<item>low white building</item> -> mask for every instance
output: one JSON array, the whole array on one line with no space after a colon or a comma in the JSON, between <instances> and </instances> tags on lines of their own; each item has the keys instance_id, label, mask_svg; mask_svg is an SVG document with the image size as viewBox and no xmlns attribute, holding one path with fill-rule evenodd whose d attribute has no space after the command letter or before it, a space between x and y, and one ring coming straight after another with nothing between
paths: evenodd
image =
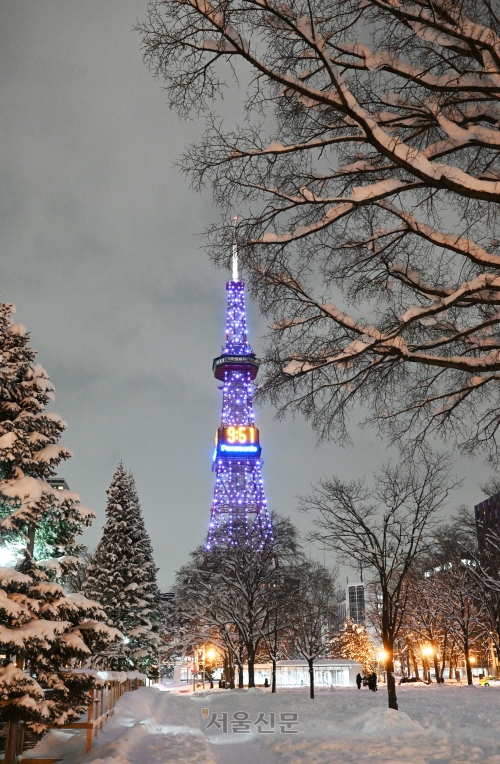
<instances>
[{"instance_id":1,"label":"low white building","mask_svg":"<svg viewBox=\"0 0 500 764\"><path fill-rule=\"evenodd\" d=\"M357 673L363 674L362 664L346 659L318 659L314 664L314 682L316 687L329 686L354 686ZM276 679L277 687L294 687L309 686L309 668L306 660L282 660L277 662L276 673ZM264 685L266 678L271 685L272 673L272 663L267 663L255 664L255 682L257 686ZM191 679L190 664L185 663L174 666L174 682L184 681L189 682ZM218 681L222 674L222 669L217 667L214 671L214 680ZM244 666L244 684L248 686L248 667Z\"/></svg>"},{"instance_id":2,"label":"low white building","mask_svg":"<svg viewBox=\"0 0 500 764\"><path fill-rule=\"evenodd\" d=\"M362 664L345 659L318 659L314 664L314 682L316 687L327 686L354 686L357 673L363 674ZM277 662L276 671L276 681L277 687L300 687L309 685L309 668L306 660L282 660ZM255 664L255 681L256 685L264 684L266 677L271 684L272 663ZM244 683L248 683L248 674L245 666L244 675Z\"/></svg>"}]
</instances>

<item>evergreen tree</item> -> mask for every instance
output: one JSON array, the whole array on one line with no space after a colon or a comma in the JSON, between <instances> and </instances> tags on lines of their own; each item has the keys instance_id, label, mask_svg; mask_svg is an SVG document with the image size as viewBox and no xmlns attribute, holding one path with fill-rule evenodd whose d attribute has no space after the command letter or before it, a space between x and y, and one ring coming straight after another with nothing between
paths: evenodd
<instances>
[{"instance_id":1,"label":"evergreen tree","mask_svg":"<svg viewBox=\"0 0 500 764\"><path fill-rule=\"evenodd\" d=\"M103 623L106 615L99 605L78 594L66 594L63 586L67 577L79 564L76 537L95 515L80 504L78 495L68 490L55 490L46 482L62 459L68 459L72 454L58 442L66 425L57 414L46 412L46 405L54 398L54 389L45 370L34 362L35 353L28 345L29 337L21 324L11 323L14 306L0 302L0 561L5 566L0 568L0 651L8 656L0 670L0 709L2 717L11 721L13 728L22 719L43 730L47 723L63 723L78 719L88 704L87 690L95 684L93 676L72 671L95 650L102 649L119 635Z\"/></svg>"},{"instance_id":2,"label":"evergreen tree","mask_svg":"<svg viewBox=\"0 0 500 764\"><path fill-rule=\"evenodd\" d=\"M100 655L98 662L111 668L138 668L145 671L155 663L162 643L160 636L162 613L151 541L145 527L133 476L120 464L107 491L108 499L106 513L107 520L103 530L103 534L88 569L84 590L86 595L101 602L106 612L109 625L119 629L124 635L123 642Z\"/></svg>"},{"instance_id":3,"label":"evergreen tree","mask_svg":"<svg viewBox=\"0 0 500 764\"><path fill-rule=\"evenodd\" d=\"M361 663L365 674L372 673L375 669L376 663L375 650L373 642L369 634L364 626L357 624L351 619L347 618L339 632L333 638L330 644L330 657L348 659Z\"/></svg>"}]
</instances>

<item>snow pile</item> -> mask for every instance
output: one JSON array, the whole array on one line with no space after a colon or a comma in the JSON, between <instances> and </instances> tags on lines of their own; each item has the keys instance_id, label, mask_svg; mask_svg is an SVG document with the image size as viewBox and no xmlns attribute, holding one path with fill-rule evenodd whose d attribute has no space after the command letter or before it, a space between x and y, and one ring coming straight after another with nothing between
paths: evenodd
<instances>
[{"instance_id":1,"label":"snow pile","mask_svg":"<svg viewBox=\"0 0 500 764\"><path fill-rule=\"evenodd\" d=\"M105 681L113 681L118 680L121 684L129 680L134 680L136 679L144 681L148 677L143 673L135 670L133 671L111 671L87 669L72 669L73 673L82 673L97 677L104 682Z\"/></svg>"},{"instance_id":2,"label":"snow pile","mask_svg":"<svg viewBox=\"0 0 500 764\"><path fill-rule=\"evenodd\" d=\"M157 691L153 688L144 688L125 694L117 705L115 715L95 740L93 751L86 755L83 734L52 730L27 757L62 757L63 761L75 764L152 764L178 761L187 764L224 764L229 761L289 764L309 763L320 764L428 764L456 764L476 761L485 764L500 764L500 689L459 686L412 686L398 688L400 712L386 709L387 698L383 688L377 693L349 688L321 690L313 702L304 690L283 691L273 695L267 690L230 691L222 690L185 695ZM231 722L236 714L247 714L251 723L249 733L233 733ZM296 716L295 732L281 732L279 722L283 714ZM254 723L260 715L273 723L274 731L259 734ZM214 718L221 726L207 727ZM222 729L225 717L228 721L226 733Z\"/></svg>"}]
</instances>

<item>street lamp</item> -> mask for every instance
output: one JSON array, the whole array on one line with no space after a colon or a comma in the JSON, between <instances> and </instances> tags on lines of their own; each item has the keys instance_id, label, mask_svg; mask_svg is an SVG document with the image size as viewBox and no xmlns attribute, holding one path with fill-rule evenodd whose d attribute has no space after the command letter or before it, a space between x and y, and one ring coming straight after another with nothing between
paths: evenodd
<instances>
[{"instance_id":1,"label":"street lamp","mask_svg":"<svg viewBox=\"0 0 500 764\"><path fill-rule=\"evenodd\" d=\"M384 675L384 681L386 681L386 662L389 656L389 653L385 650L383 649L378 652L377 656L378 662L379 664L383 665L383 667L382 671ZM379 669L379 673L381 673L380 671Z\"/></svg>"},{"instance_id":2,"label":"street lamp","mask_svg":"<svg viewBox=\"0 0 500 764\"><path fill-rule=\"evenodd\" d=\"M213 689L213 662L217 654L216 650L212 647L210 647L207 652L207 656L209 660L210 666L210 689Z\"/></svg>"},{"instance_id":3,"label":"street lamp","mask_svg":"<svg viewBox=\"0 0 500 764\"><path fill-rule=\"evenodd\" d=\"M430 659L434 654L434 649L432 645L428 644L421 646L420 651L421 649L421 654L423 659L424 667L424 674L427 674L426 678L429 683L431 681L430 674ZM426 660L428 657L429 661Z\"/></svg>"}]
</instances>

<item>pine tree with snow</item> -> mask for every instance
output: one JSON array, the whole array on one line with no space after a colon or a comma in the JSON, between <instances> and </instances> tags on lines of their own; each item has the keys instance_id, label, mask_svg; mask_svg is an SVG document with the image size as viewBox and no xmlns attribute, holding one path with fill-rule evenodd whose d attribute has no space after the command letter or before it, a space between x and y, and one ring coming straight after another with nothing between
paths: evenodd
<instances>
[{"instance_id":1,"label":"pine tree with snow","mask_svg":"<svg viewBox=\"0 0 500 764\"><path fill-rule=\"evenodd\" d=\"M79 565L76 537L91 520L93 513L81 505L78 496L69 490L55 490L46 482L60 461L71 456L71 452L58 442L66 426L57 414L47 412L46 407L54 396L54 389L45 370L34 362L35 353L29 346L29 337L21 324L11 323L15 306L0 302L0 563L5 567L0 567L0 651L8 656L0 670L0 714L14 726L20 721L28 721L43 731L48 723L62 724L79 718L88 703L88 690L96 680L90 675L73 671L96 650L101 650L119 635L104 623L105 615L99 604L77 594L67 594L63 586L67 575Z\"/></svg>"},{"instance_id":2,"label":"pine tree with snow","mask_svg":"<svg viewBox=\"0 0 500 764\"><path fill-rule=\"evenodd\" d=\"M373 642L369 634L364 626L356 623L351 619L347 618L340 630L333 638L330 644L330 657L348 659L361 663L365 674L371 673L375 670L376 664L375 650Z\"/></svg>"},{"instance_id":3,"label":"pine tree with snow","mask_svg":"<svg viewBox=\"0 0 500 764\"><path fill-rule=\"evenodd\" d=\"M154 564L152 544L144 523L133 476L120 464L107 491L108 499L106 513L107 518L102 537L89 566L84 587L85 594L101 603L106 611L109 625L120 630L124 636L123 642L100 655L97 662L101 665L122 670L134 668L146 670L156 662L162 642L160 635L162 623L162 612L156 578L157 569Z\"/></svg>"}]
</instances>

